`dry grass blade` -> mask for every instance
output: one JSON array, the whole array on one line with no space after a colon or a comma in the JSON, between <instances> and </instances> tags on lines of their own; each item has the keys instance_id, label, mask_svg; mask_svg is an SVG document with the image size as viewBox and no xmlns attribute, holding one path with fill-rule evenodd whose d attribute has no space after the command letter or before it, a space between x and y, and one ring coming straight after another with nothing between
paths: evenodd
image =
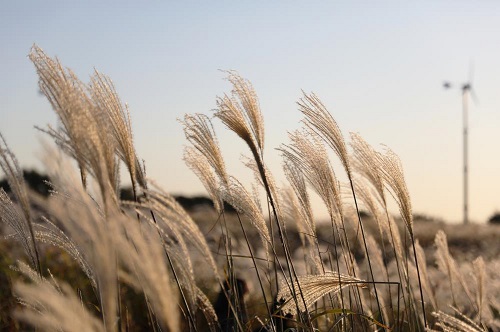
<instances>
[{"instance_id":1,"label":"dry grass blade","mask_svg":"<svg viewBox=\"0 0 500 332\"><path fill-rule=\"evenodd\" d=\"M305 302L305 307L303 302L299 301L299 310L304 311L315 303L325 295L331 293L335 294L343 288L350 286L365 287L364 281L350 276L340 274L336 272L326 272L328 273L317 275L307 275L298 277L298 282L302 291ZM284 303L281 308L284 312L296 314L296 306L292 299L292 295L289 287L285 284L281 284L277 297L278 300ZM299 289L297 281L294 281L293 286L296 290L297 293Z\"/></svg>"}]
</instances>

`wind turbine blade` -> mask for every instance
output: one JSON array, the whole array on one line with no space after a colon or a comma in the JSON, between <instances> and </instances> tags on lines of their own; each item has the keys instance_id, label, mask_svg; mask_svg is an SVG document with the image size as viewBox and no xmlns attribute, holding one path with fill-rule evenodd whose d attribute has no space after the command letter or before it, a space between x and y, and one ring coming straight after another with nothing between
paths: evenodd
<instances>
[{"instance_id":1,"label":"wind turbine blade","mask_svg":"<svg viewBox=\"0 0 500 332\"><path fill-rule=\"evenodd\" d=\"M479 100L476 94L474 89L472 87L470 90L470 94L471 98L476 106L479 106Z\"/></svg>"},{"instance_id":2,"label":"wind turbine blade","mask_svg":"<svg viewBox=\"0 0 500 332\"><path fill-rule=\"evenodd\" d=\"M475 71L474 65L474 61L471 59L469 63L469 69L468 82L471 86L472 85L474 78L474 69Z\"/></svg>"}]
</instances>

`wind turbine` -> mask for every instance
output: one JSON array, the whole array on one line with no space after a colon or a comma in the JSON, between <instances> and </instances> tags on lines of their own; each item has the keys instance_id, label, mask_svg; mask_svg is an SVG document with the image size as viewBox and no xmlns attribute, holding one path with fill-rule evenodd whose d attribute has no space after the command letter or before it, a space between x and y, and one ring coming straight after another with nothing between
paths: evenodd
<instances>
[{"instance_id":1,"label":"wind turbine","mask_svg":"<svg viewBox=\"0 0 500 332\"><path fill-rule=\"evenodd\" d=\"M443 82L443 88L448 89L453 88L457 86L461 89L462 95L463 126L463 223L468 225L469 221L468 214L469 210L468 197L468 139L468 105L469 95L477 105L477 98L472 87L472 81L473 71L471 66L470 68L468 81L464 83L456 85L451 83L447 81Z\"/></svg>"}]
</instances>

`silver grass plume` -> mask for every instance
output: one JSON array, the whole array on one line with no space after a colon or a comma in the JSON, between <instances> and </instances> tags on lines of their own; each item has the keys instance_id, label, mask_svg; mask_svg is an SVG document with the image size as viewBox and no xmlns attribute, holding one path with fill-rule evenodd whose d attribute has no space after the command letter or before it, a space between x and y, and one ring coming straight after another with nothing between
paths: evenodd
<instances>
[{"instance_id":1,"label":"silver grass plume","mask_svg":"<svg viewBox=\"0 0 500 332\"><path fill-rule=\"evenodd\" d=\"M165 222L173 224L183 237L186 240L190 241L196 247L212 269L216 277L218 277L217 268L208 245L204 236L195 222L176 200L172 196L165 193L159 193L148 189L147 194L150 199L146 204L145 207L151 209L161 216Z\"/></svg>"},{"instance_id":2,"label":"silver grass plume","mask_svg":"<svg viewBox=\"0 0 500 332\"><path fill-rule=\"evenodd\" d=\"M340 218L343 214L343 209L340 192L340 185L336 177L333 169L327 156L326 150L319 140L312 136L299 131L289 133L290 140L292 141L290 145L283 145L280 149L285 160L294 165L303 175L311 185L313 189L320 197L326 206L331 218L336 222L340 223Z\"/></svg>"},{"instance_id":3,"label":"silver grass plume","mask_svg":"<svg viewBox=\"0 0 500 332\"><path fill-rule=\"evenodd\" d=\"M14 293L20 298L25 308L16 310L14 314L16 318L38 329L46 331L75 331L96 332L105 331L105 328L100 320L91 314L85 307L77 295L70 286L64 283L57 283L53 280L42 279L32 270L27 266L22 264L18 264L18 270L31 280L31 283L25 283L19 282L14 285Z\"/></svg>"},{"instance_id":4,"label":"silver grass plume","mask_svg":"<svg viewBox=\"0 0 500 332\"><path fill-rule=\"evenodd\" d=\"M389 228L389 224L386 215L383 215L382 211L380 211L380 206L379 199L377 199L378 196L372 187L368 185L363 181L359 180L355 182L355 187L357 196L367 209L375 220L380 234L382 239L384 235L391 237L391 233Z\"/></svg>"},{"instance_id":5,"label":"silver grass plume","mask_svg":"<svg viewBox=\"0 0 500 332\"><path fill-rule=\"evenodd\" d=\"M434 310L438 310L438 306L437 301L433 289L431 281L428 274L426 261L426 257L425 253L418 240L417 240L415 245L419 261L422 262L421 266L422 282L422 286L428 297L434 309Z\"/></svg>"},{"instance_id":6,"label":"silver grass plume","mask_svg":"<svg viewBox=\"0 0 500 332\"><path fill-rule=\"evenodd\" d=\"M155 210L151 207L144 209L140 209L146 205L130 202L125 204L136 208L136 212L153 227L157 229L158 236L162 243L165 252L168 253L168 257L175 266L175 270L178 277L179 287L188 292L188 297L190 309L196 308L196 301L195 286L194 271L190 251L186 242L185 237L181 230L182 226L177 225L177 222L169 220L164 213L160 212L162 208ZM154 220L151 216L150 211L155 211L155 215Z\"/></svg>"},{"instance_id":7,"label":"silver grass plume","mask_svg":"<svg viewBox=\"0 0 500 332\"><path fill-rule=\"evenodd\" d=\"M226 103L222 100L229 101L229 102L226 106L233 109L231 112L235 111L239 113L241 118L248 126L251 132L252 138L261 152L264 147L264 124L258 99L252 84L247 80L243 78L235 71L227 71L227 80L232 84L233 88L231 92L231 98L226 95L222 98L218 98L218 105L222 106ZM224 122L223 118L225 118L223 108L216 113L216 116L220 118Z\"/></svg>"},{"instance_id":8,"label":"silver grass plume","mask_svg":"<svg viewBox=\"0 0 500 332\"><path fill-rule=\"evenodd\" d=\"M35 224L35 237L37 241L55 246L63 250L72 257L74 261L78 264L87 277L88 277L93 288L97 290L97 286L94 274L91 267L76 245L71 238L58 227L48 219L43 216L44 224Z\"/></svg>"},{"instance_id":9,"label":"silver grass plume","mask_svg":"<svg viewBox=\"0 0 500 332\"><path fill-rule=\"evenodd\" d=\"M116 238L112 231L109 216L119 213L110 206L106 217L96 204L76 181L71 180L70 172L63 166L59 171L66 170L58 176L52 178L68 191L64 194L55 195L46 206L53 220L61 224L71 241L88 265L94 277L97 287L97 291L106 329L111 331L115 330L118 310L117 275L117 261L115 243Z\"/></svg>"},{"instance_id":10,"label":"silver grass plume","mask_svg":"<svg viewBox=\"0 0 500 332\"><path fill-rule=\"evenodd\" d=\"M306 233L309 237L316 238L316 226L308 192L305 178L301 171L298 169L296 165L286 160L283 162L283 169L286 177L290 183L293 194L291 192L288 196L291 200L296 201L297 210L301 218L300 224L304 224Z\"/></svg>"},{"instance_id":11,"label":"silver grass plume","mask_svg":"<svg viewBox=\"0 0 500 332\"><path fill-rule=\"evenodd\" d=\"M262 115L256 94L251 83L243 78L233 71L229 71L227 79L232 83L233 89L230 96L226 94L222 97L217 97L217 110L215 114L230 130L234 132L244 140L250 148L253 154L261 155L264 145L264 128Z\"/></svg>"},{"instance_id":12,"label":"silver grass plume","mask_svg":"<svg viewBox=\"0 0 500 332\"><path fill-rule=\"evenodd\" d=\"M305 118L303 121L308 128L322 138L333 150L337 155L342 163L348 175L350 176L351 172L347 150L344 138L338 125L319 98L313 93L307 94L303 91L303 97L297 102L300 111L304 114Z\"/></svg>"},{"instance_id":13,"label":"silver grass plume","mask_svg":"<svg viewBox=\"0 0 500 332\"><path fill-rule=\"evenodd\" d=\"M220 214L224 207L222 199L220 195L220 188L221 186L218 180L213 173L213 169L206 158L199 151L192 147L185 147L183 159L186 164L197 176L204 186L213 202L215 210Z\"/></svg>"},{"instance_id":14,"label":"silver grass plume","mask_svg":"<svg viewBox=\"0 0 500 332\"><path fill-rule=\"evenodd\" d=\"M319 249L319 246L316 231L316 225L309 197L305 178L300 170L292 163L286 160L283 162L283 170L291 186L289 190L285 191L287 197L284 201L290 215L296 222L302 241L307 239L309 256L311 257L313 266L315 273L320 273L324 272L324 269Z\"/></svg>"},{"instance_id":15,"label":"silver grass plume","mask_svg":"<svg viewBox=\"0 0 500 332\"><path fill-rule=\"evenodd\" d=\"M371 255L370 256L373 260L374 264L373 264L376 276L377 275L381 275L386 273L386 268L384 263L383 260L381 249L379 245L372 235L368 235L366 241L367 241L367 245ZM376 281L378 280L374 280L372 281Z\"/></svg>"},{"instance_id":16,"label":"silver grass plume","mask_svg":"<svg viewBox=\"0 0 500 332\"><path fill-rule=\"evenodd\" d=\"M211 332L215 332L220 330L217 314L212 304L205 294L197 286L195 290L196 292L197 306L202 312L206 319L208 324L208 328L209 328Z\"/></svg>"},{"instance_id":17,"label":"silver grass plume","mask_svg":"<svg viewBox=\"0 0 500 332\"><path fill-rule=\"evenodd\" d=\"M50 127L46 132L55 139L55 142L66 152L75 158L80 169L82 182L85 188L87 168L84 147L83 130L81 125L88 121L81 121L86 117L90 117L88 108L83 106L82 102L89 102L85 95L83 85L70 70L64 70L61 64L58 60L54 60L45 54L43 50L36 45L33 45L29 57L35 66L39 77L39 85L40 89L50 102L58 117L62 125L62 129L56 130Z\"/></svg>"},{"instance_id":18,"label":"silver grass plume","mask_svg":"<svg viewBox=\"0 0 500 332\"><path fill-rule=\"evenodd\" d=\"M351 133L351 146L353 150L351 166L353 165L354 170L369 182L377 192L376 199L381 201L381 205L385 208L387 208L387 204L385 194L383 177L379 168L381 166L377 161L378 159L376 151L357 133Z\"/></svg>"},{"instance_id":19,"label":"silver grass plume","mask_svg":"<svg viewBox=\"0 0 500 332\"><path fill-rule=\"evenodd\" d=\"M455 332L486 332L487 330L481 327L468 318L460 312L457 309L453 308L460 318L454 317L448 314L441 311L433 312L432 315L439 321L435 324L438 326L444 331Z\"/></svg>"},{"instance_id":20,"label":"silver grass plume","mask_svg":"<svg viewBox=\"0 0 500 332\"><path fill-rule=\"evenodd\" d=\"M213 169L220 179L222 183L227 184L228 180L228 176L223 158L221 153L216 135L212 124L210 120L206 115L198 114L191 115L187 114L181 122L184 127L184 131L186 138L193 146L200 153L205 157L208 163Z\"/></svg>"},{"instance_id":21,"label":"silver grass plume","mask_svg":"<svg viewBox=\"0 0 500 332\"><path fill-rule=\"evenodd\" d=\"M377 155L380 171L386 185L389 189L399 207L400 213L410 235L413 239L413 220L412 207L409 192L407 188L402 165L398 156L391 150L388 148L385 154L378 153Z\"/></svg>"},{"instance_id":22,"label":"silver grass plume","mask_svg":"<svg viewBox=\"0 0 500 332\"><path fill-rule=\"evenodd\" d=\"M320 255L318 248L319 248L317 241L316 230L311 227L310 222L307 221L306 213L304 208L300 203L292 188L284 191L283 198L285 214L288 220L295 222L301 243L305 252L305 263L312 268L313 274L323 273L324 271Z\"/></svg>"},{"instance_id":23,"label":"silver grass plume","mask_svg":"<svg viewBox=\"0 0 500 332\"><path fill-rule=\"evenodd\" d=\"M128 169L133 186L137 183L144 188L146 187L145 176L139 164L134 146L130 114L127 106L122 104L111 79L95 70L94 76L91 78L91 82L89 86L89 90L93 100L98 110L106 116L109 123L109 128L113 138L116 143L116 152L121 160L124 162Z\"/></svg>"},{"instance_id":24,"label":"silver grass plume","mask_svg":"<svg viewBox=\"0 0 500 332\"><path fill-rule=\"evenodd\" d=\"M9 197L1 187L0 189L0 221L6 224L13 229L14 233L12 236L21 244L28 257L30 262L34 268L38 269L37 256L34 249L34 238L36 239L35 235L32 236L28 225L18 207L11 201ZM41 271L38 272L41 276Z\"/></svg>"},{"instance_id":25,"label":"silver grass plume","mask_svg":"<svg viewBox=\"0 0 500 332\"><path fill-rule=\"evenodd\" d=\"M16 232L20 237L21 242L25 250L33 265L41 276L42 274L38 249L35 242L35 237L33 227L33 220L26 185L24 180L23 173L15 156L8 147L4 138L0 133L0 167L4 173L11 189L18 201L22 211L23 217L19 216L19 211L15 209L13 204L2 188L0 191L0 209L2 212L0 215L0 221L8 223Z\"/></svg>"},{"instance_id":26,"label":"silver grass plume","mask_svg":"<svg viewBox=\"0 0 500 332\"><path fill-rule=\"evenodd\" d=\"M49 100L62 125L58 131L50 127L46 130L42 130L54 138L55 142L66 152L75 158L79 166L83 185L86 187L86 175L89 170L99 184L102 198L106 199L105 204L111 201L117 205L118 173L119 168L115 155L115 141L110 136L109 124L104 115L100 113L95 104L87 92L88 87L80 81L72 71L63 68L59 62L50 58L38 47L34 45L29 56L36 68L39 76L39 83L40 89Z\"/></svg>"},{"instance_id":27,"label":"silver grass plume","mask_svg":"<svg viewBox=\"0 0 500 332\"><path fill-rule=\"evenodd\" d=\"M483 311L486 298L486 281L487 283L486 277L486 273L485 268L486 270L485 262L481 256L473 261L474 278L476 283L476 303L478 310L478 318L480 322L484 316Z\"/></svg>"},{"instance_id":28,"label":"silver grass plume","mask_svg":"<svg viewBox=\"0 0 500 332\"><path fill-rule=\"evenodd\" d=\"M440 229L435 236L435 248L436 246L435 256L438 267L448 278L452 297L452 304L455 308L458 304L455 295L458 294L458 290L455 284L457 282L461 285L470 302L470 303L474 305L473 296L471 291L460 272L454 259L449 252L446 234Z\"/></svg>"},{"instance_id":29,"label":"silver grass plume","mask_svg":"<svg viewBox=\"0 0 500 332\"><path fill-rule=\"evenodd\" d=\"M169 276L169 269L165 260L160 258L164 257L164 249L157 232L156 225L149 223L144 223L130 222L129 218L118 214L109 220L110 230L113 235L117 250L116 250L121 263L130 271L135 280L134 285L137 290L142 291L146 294L153 308L155 315L159 322L161 327L169 331L178 331L180 327L177 306L177 295L172 288Z\"/></svg>"},{"instance_id":30,"label":"silver grass plume","mask_svg":"<svg viewBox=\"0 0 500 332\"><path fill-rule=\"evenodd\" d=\"M399 158L392 150L388 149L385 155L379 153L378 155L379 167L384 179L399 207L401 217L405 223L410 237L413 250L413 257L415 261L415 265L417 272L418 283L420 295L421 306L421 310L425 327L428 327L425 305L423 294L422 283L420 269L420 265L425 264L425 262L419 264L418 257L415 244L415 240L413 230L413 217L410 197L404 177L403 169Z\"/></svg>"},{"instance_id":31,"label":"silver grass plume","mask_svg":"<svg viewBox=\"0 0 500 332\"><path fill-rule=\"evenodd\" d=\"M327 294L334 294L338 292L343 288L351 286L366 287L364 281L347 275L343 275L336 272L327 272L324 274L299 276L298 281L294 281L293 286L296 290L297 293L299 289L298 284L299 282L305 302L305 307L303 302L299 301L298 306L300 311L303 312ZM289 286L282 282L277 297L278 301L283 301L284 303L280 309L287 313L297 314L297 308L295 303L292 298L292 294Z\"/></svg>"},{"instance_id":32,"label":"silver grass plume","mask_svg":"<svg viewBox=\"0 0 500 332\"><path fill-rule=\"evenodd\" d=\"M240 213L247 216L252 225L255 227L259 234L266 253L267 255L269 252L269 246L271 243L271 238L268 227L261 210L252 198L252 196L236 178L231 177L228 188L225 189L222 193L224 200L230 204Z\"/></svg>"}]
</instances>

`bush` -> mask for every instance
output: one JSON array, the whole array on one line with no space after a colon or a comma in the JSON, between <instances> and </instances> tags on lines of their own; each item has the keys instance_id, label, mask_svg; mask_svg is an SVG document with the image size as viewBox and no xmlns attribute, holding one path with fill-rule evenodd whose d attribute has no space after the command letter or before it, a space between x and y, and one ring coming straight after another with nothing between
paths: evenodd
<instances>
[{"instance_id":1,"label":"bush","mask_svg":"<svg viewBox=\"0 0 500 332\"><path fill-rule=\"evenodd\" d=\"M500 213L496 213L494 214L488 219L488 223L493 224L500 224Z\"/></svg>"}]
</instances>

